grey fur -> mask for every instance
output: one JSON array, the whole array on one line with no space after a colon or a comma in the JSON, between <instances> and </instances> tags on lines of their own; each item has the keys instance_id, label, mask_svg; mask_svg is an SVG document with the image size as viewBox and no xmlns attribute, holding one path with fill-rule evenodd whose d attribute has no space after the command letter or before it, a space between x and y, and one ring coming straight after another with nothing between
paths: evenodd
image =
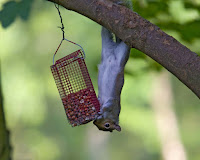
<instances>
[{"instance_id":1,"label":"grey fur","mask_svg":"<svg viewBox=\"0 0 200 160\"><path fill-rule=\"evenodd\" d=\"M101 107L100 114L101 116L98 118L110 119L116 124L120 123L119 122L119 114L121 109L120 100L121 91L124 83L124 68L127 61L129 57L130 49L130 47L126 45L123 41L116 37L116 42L113 41L113 36L111 32L106 29L107 28L102 27L101 35L102 37L102 53L101 63L99 66L98 86L99 90L99 96L98 96L100 103Z\"/></svg>"}]
</instances>

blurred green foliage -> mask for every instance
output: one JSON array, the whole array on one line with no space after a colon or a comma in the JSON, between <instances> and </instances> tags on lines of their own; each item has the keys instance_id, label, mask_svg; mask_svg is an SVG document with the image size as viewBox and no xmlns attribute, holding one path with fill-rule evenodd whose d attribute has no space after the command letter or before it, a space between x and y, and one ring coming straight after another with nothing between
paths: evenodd
<instances>
[{"instance_id":1,"label":"blurred green foliage","mask_svg":"<svg viewBox=\"0 0 200 160\"><path fill-rule=\"evenodd\" d=\"M22 0L20 1L10 1L6 2L3 6L3 8L0 12L0 20L2 24L3 27L5 28L12 24L18 16L24 20L26 20L28 19L32 4L33 0Z\"/></svg>"},{"instance_id":2,"label":"blurred green foliage","mask_svg":"<svg viewBox=\"0 0 200 160\"><path fill-rule=\"evenodd\" d=\"M157 71L163 70L160 65L144 54L134 49L132 49L130 58L126 66L125 73L125 84L121 95L122 110L120 116L120 122L122 129L121 133L115 132L111 134L98 131L96 127L91 123L80 127L71 128L67 121L59 95L50 70L53 55L62 37L61 31L56 27L60 25L60 20L57 11L52 3L45 1L33 0L19 0L13 1L1 0L0 5L0 19L2 26L0 29L0 56L2 64L2 79L3 91L5 99L5 106L6 116L11 133L13 149L14 149L13 156L15 160L55 160L64 159L85 160L112 159L119 160L123 159L132 160L161 160L161 145L157 131L154 112L151 107L152 83L155 75L160 74ZM200 54L200 18L199 14L200 10L200 0L189 0L185 1L179 0L133 0L134 11L158 26L167 33L174 37L193 51ZM195 160L199 160L200 155L199 151L200 145L199 132L200 134L200 104L198 98L185 86L171 75L172 88L173 87L174 106L177 117L180 130L181 138L188 154L188 159ZM97 92L97 75L98 70L97 66L100 62L101 43L100 30L100 26L87 18L80 15L74 12L68 11L60 7L65 27L66 37L67 38L82 45L86 52L86 63L95 88ZM78 49L78 48L65 41L55 59L58 59Z\"/></svg>"}]
</instances>

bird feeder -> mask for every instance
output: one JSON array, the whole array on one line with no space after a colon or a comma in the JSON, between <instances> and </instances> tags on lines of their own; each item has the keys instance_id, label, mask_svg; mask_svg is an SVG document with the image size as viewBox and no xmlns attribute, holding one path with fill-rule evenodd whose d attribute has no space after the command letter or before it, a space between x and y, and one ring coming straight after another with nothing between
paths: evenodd
<instances>
[{"instance_id":1,"label":"bird feeder","mask_svg":"<svg viewBox=\"0 0 200 160\"><path fill-rule=\"evenodd\" d=\"M82 50L78 50L58 60L50 67L58 90L69 122L73 127L78 125L85 124L95 119L98 114L100 107L99 102L97 98L86 66Z\"/></svg>"}]
</instances>

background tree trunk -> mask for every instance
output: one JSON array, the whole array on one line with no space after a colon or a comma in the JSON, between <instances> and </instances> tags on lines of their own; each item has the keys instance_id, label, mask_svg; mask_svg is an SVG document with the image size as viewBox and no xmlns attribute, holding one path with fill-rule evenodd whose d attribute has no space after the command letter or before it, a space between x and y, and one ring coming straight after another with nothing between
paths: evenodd
<instances>
[{"instance_id":1,"label":"background tree trunk","mask_svg":"<svg viewBox=\"0 0 200 160\"><path fill-rule=\"evenodd\" d=\"M1 80L1 67L0 69L0 160L11 160L11 148L9 140L9 132L6 127L5 117L4 113L3 104L3 97L2 93Z\"/></svg>"},{"instance_id":2,"label":"background tree trunk","mask_svg":"<svg viewBox=\"0 0 200 160\"><path fill-rule=\"evenodd\" d=\"M154 111L157 124L158 131L160 138L162 151L162 155L164 160L187 160L187 158L185 150L180 138L178 127L178 125L175 113L173 109L173 98L170 80L169 79L169 75L167 72L163 72L160 74L155 76L153 91L152 100L152 107Z\"/></svg>"},{"instance_id":3,"label":"background tree trunk","mask_svg":"<svg viewBox=\"0 0 200 160\"><path fill-rule=\"evenodd\" d=\"M86 142L88 145L88 149L90 153L89 156L90 154L90 159L93 160L107 160L111 159L108 148L108 142L110 135L106 133L103 134L102 131L97 132L97 129L95 128L88 128L87 133ZM97 151L98 153L98 155L102 155L101 156L97 156Z\"/></svg>"},{"instance_id":4,"label":"background tree trunk","mask_svg":"<svg viewBox=\"0 0 200 160\"><path fill-rule=\"evenodd\" d=\"M117 5L108 0L58 0L48 0L56 3L61 5L67 9L72 10L81 14L89 18L110 30L118 37L123 40L126 44L141 51L159 63L169 71L172 73L187 86L200 98L200 57L195 53L191 51L172 37L168 35L164 32L158 27L140 16L136 13L123 6Z\"/></svg>"}]
</instances>

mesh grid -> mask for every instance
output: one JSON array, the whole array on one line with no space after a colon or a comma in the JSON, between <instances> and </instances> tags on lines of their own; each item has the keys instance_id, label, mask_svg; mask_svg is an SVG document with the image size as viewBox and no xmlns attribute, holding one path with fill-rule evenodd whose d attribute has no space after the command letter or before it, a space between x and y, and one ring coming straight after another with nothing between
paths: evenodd
<instances>
[{"instance_id":1,"label":"mesh grid","mask_svg":"<svg viewBox=\"0 0 200 160\"><path fill-rule=\"evenodd\" d=\"M95 119L95 117L99 111L100 107L99 102L97 98L90 78L85 62L83 58L83 54L81 50L72 53L58 60L57 60L55 64L51 66L51 70L56 84L62 101L66 112L67 117L69 121L72 126L75 126L87 123Z\"/></svg>"}]
</instances>

